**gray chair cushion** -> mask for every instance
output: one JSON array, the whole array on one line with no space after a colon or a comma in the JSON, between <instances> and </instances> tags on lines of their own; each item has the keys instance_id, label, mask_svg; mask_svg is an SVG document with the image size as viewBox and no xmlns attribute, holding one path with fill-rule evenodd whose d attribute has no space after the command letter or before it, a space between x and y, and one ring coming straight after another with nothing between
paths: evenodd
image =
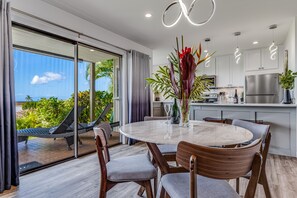
<instances>
[{"instance_id":1,"label":"gray chair cushion","mask_svg":"<svg viewBox=\"0 0 297 198\"><path fill-rule=\"evenodd\" d=\"M107 168L107 177L109 181L117 182L126 181L140 181L149 180L157 176L157 170L152 164L149 158L148 154L140 154L142 155L137 155L124 157L112 160L106 164Z\"/></svg>"},{"instance_id":2,"label":"gray chair cushion","mask_svg":"<svg viewBox=\"0 0 297 198\"><path fill-rule=\"evenodd\" d=\"M237 119L233 120L232 125L241 127L246 129L252 132L253 134L253 140L252 138L251 142L255 140L260 138L260 139L264 140L267 134L269 129L269 125L258 124L246 121L240 120L235 120Z\"/></svg>"},{"instance_id":3,"label":"gray chair cushion","mask_svg":"<svg viewBox=\"0 0 297 198\"><path fill-rule=\"evenodd\" d=\"M199 198L238 198L240 197L236 192L229 184L227 181L223 180L219 180L208 178L201 176L197 176L197 194ZM170 174L164 175L161 179L161 184L164 188L171 198L189 198L190 196L190 177L189 173L177 173L175 174Z\"/></svg>"},{"instance_id":4,"label":"gray chair cushion","mask_svg":"<svg viewBox=\"0 0 297 198\"><path fill-rule=\"evenodd\" d=\"M157 145L159 149L162 154L173 154L177 152L177 145L172 145L167 144L163 145Z\"/></svg>"}]
</instances>

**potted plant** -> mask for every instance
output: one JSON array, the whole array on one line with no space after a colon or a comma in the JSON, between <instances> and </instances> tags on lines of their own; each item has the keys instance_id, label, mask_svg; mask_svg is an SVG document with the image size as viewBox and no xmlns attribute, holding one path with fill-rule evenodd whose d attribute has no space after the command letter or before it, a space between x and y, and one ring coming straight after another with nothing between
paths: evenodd
<instances>
[{"instance_id":1,"label":"potted plant","mask_svg":"<svg viewBox=\"0 0 297 198\"><path fill-rule=\"evenodd\" d=\"M286 67L285 72L280 75L280 82L281 86L284 90L284 96L283 103L286 104L291 104L292 102L290 91L291 90L295 87L294 86L295 79L297 76L297 72L294 72L288 69L288 67Z\"/></svg>"},{"instance_id":2,"label":"potted plant","mask_svg":"<svg viewBox=\"0 0 297 198\"><path fill-rule=\"evenodd\" d=\"M146 79L148 83L153 89L153 90L157 90L163 94L166 99L171 98L176 98L178 101L180 113L180 126L186 127L189 126L189 116L190 106L191 100L196 100L200 99L203 92L207 89L208 81L203 79L202 76L197 76L196 73L198 66L206 60L210 58L210 56L203 57L201 56L202 48L200 44L198 49L184 47L183 37L181 38L182 46L180 50L178 38L176 38L176 46L175 53L169 54L170 66L160 66L158 71L149 78Z\"/></svg>"}]
</instances>

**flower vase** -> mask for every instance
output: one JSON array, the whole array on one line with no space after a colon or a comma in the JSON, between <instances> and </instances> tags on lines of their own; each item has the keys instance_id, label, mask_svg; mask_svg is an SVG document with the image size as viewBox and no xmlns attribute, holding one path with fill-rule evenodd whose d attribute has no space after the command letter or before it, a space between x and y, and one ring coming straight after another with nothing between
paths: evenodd
<instances>
[{"instance_id":1,"label":"flower vase","mask_svg":"<svg viewBox=\"0 0 297 198\"><path fill-rule=\"evenodd\" d=\"M189 120L190 106L191 100L189 99L180 99L178 103L179 104L180 118L179 126L182 127L189 127Z\"/></svg>"},{"instance_id":2,"label":"flower vase","mask_svg":"<svg viewBox=\"0 0 297 198\"><path fill-rule=\"evenodd\" d=\"M292 100L290 90L286 89L284 91L284 95L283 104L292 104Z\"/></svg>"}]
</instances>

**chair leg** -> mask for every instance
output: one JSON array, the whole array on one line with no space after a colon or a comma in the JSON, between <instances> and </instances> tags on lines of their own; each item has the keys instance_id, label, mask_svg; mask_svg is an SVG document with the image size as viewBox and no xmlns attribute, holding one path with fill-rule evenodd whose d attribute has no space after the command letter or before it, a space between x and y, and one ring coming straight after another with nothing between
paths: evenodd
<instances>
[{"instance_id":1,"label":"chair leg","mask_svg":"<svg viewBox=\"0 0 297 198\"><path fill-rule=\"evenodd\" d=\"M25 144L29 143L28 142L29 137L26 137Z\"/></svg>"},{"instance_id":2,"label":"chair leg","mask_svg":"<svg viewBox=\"0 0 297 198\"><path fill-rule=\"evenodd\" d=\"M240 186L239 188L240 184L240 178L237 178L236 181L236 191L239 195L240 191Z\"/></svg>"},{"instance_id":3,"label":"chair leg","mask_svg":"<svg viewBox=\"0 0 297 198\"><path fill-rule=\"evenodd\" d=\"M102 185L101 185L99 194L99 198L106 198L106 195L107 191L106 186Z\"/></svg>"},{"instance_id":4,"label":"chair leg","mask_svg":"<svg viewBox=\"0 0 297 198\"><path fill-rule=\"evenodd\" d=\"M161 187L160 198L165 198L165 194L168 194L164 192L166 191L165 190L163 186Z\"/></svg>"},{"instance_id":5,"label":"chair leg","mask_svg":"<svg viewBox=\"0 0 297 198\"><path fill-rule=\"evenodd\" d=\"M150 180L146 181L144 183L147 196L147 198L153 198L154 197L153 194Z\"/></svg>"},{"instance_id":6,"label":"chair leg","mask_svg":"<svg viewBox=\"0 0 297 198\"><path fill-rule=\"evenodd\" d=\"M266 197L267 198L271 198L271 195L269 187L267 178L265 170L263 170L259 180L259 184L260 182L263 186Z\"/></svg>"},{"instance_id":7,"label":"chair leg","mask_svg":"<svg viewBox=\"0 0 297 198\"><path fill-rule=\"evenodd\" d=\"M141 197L143 194L145 190L145 187L144 186L140 186L139 190L138 191L137 195Z\"/></svg>"},{"instance_id":8,"label":"chair leg","mask_svg":"<svg viewBox=\"0 0 297 198\"><path fill-rule=\"evenodd\" d=\"M154 196L156 197L158 189L158 176L156 176L153 181L154 183Z\"/></svg>"}]
</instances>

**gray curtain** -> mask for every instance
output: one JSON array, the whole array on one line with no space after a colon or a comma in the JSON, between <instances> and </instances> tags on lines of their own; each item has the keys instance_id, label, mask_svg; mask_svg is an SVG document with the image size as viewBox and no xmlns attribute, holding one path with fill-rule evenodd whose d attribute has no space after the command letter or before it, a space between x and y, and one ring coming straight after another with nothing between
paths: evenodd
<instances>
[{"instance_id":1,"label":"gray curtain","mask_svg":"<svg viewBox=\"0 0 297 198\"><path fill-rule=\"evenodd\" d=\"M18 185L19 183L18 148L17 147L16 119L15 108L14 76L13 52L12 43L11 23L10 14L10 7L9 3L5 0L0 0L1 11L0 28L0 95L0 192L10 189L12 185Z\"/></svg>"},{"instance_id":2,"label":"gray curtain","mask_svg":"<svg viewBox=\"0 0 297 198\"><path fill-rule=\"evenodd\" d=\"M129 66L128 76L129 86L129 123L143 121L145 116L151 116L151 111L150 90L148 86L147 88L146 78L150 77L150 59L148 55L135 51L131 51L131 60Z\"/></svg>"}]
</instances>

